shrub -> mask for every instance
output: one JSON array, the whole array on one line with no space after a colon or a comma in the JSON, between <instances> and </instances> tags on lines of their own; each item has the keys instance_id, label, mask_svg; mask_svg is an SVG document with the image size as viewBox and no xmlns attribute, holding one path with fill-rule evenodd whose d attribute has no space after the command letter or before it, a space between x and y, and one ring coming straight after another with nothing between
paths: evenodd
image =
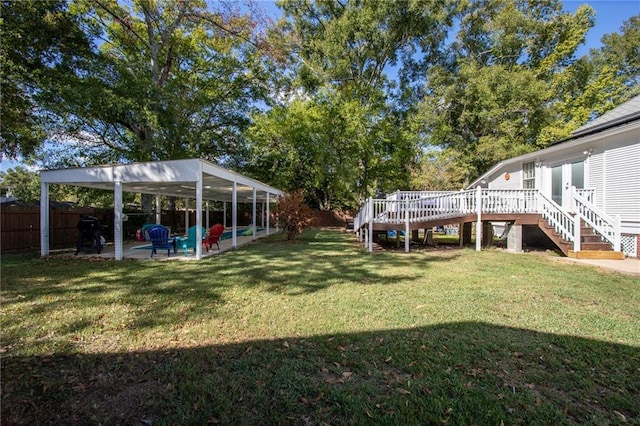
<instances>
[{"instance_id":1,"label":"shrub","mask_svg":"<svg viewBox=\"0 0 640 426\"><path fill-rule=\"evenodd\" d=\"M287 234L287 240L295 239L296 235L301 234L306 227L311 223L311 211L304 201L304 196L302 190L298 190L278 198L277 210L279 225Z\"/></svg>"}]
</instances>

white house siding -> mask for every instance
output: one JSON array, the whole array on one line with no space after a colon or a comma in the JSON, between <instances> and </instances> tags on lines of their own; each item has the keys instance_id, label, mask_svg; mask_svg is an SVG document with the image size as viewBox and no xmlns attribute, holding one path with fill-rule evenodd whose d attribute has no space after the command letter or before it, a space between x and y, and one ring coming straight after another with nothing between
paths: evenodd
<instances>
[{"instance_id":1,"label":"white house siding","mask_svg":"<svg viewBox=\"0 0 640 426\"><path fill-rule=\"evenodd\" d=\"M491 180L487 186L491 189L522 189L522 170L514 165L504 170L499 174L492 176ZM509 178L508 181L505 177L506 173L509 173Z\"/></svg>"},{"instance_id":2,"label":"white house siding","mask_svg":"<svg viewBox=\"0 0 640 426\"><path fill-rule=\"evenodd\" d=\"M607 146L605 167L603 175L606 182L606 191L604 195L605 211L610 214L620 214L623 224L623 233L640 233L640 132L630 132L625 134L623 138L613 141Z\"/></svg>"},{"instance_id":3,"label":"white house siding","mask_svg":"<svg viewBox=\"0 0 640 426\"><path fill-rule=\"evenodd\" d=\"M589 188L594 188L596 192L596 206L601 209L605 210L605 194L606 180L604 171L604 167L606 154L601 147L595 150L587 162L588 163L586 181L586 186Z\"/></svg>"}]
</instances>

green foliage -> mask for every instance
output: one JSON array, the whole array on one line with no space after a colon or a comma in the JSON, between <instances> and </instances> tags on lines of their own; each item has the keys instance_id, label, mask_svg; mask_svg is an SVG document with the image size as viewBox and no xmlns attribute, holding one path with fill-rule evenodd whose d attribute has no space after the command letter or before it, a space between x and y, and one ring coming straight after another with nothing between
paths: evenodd
<instances>
[{"instance_id":1,"label":"green foliage","mask_svg":"<svg viewBox=\"0 0 640 426\"><path fill-rule=\"evenodd\" d=\"M79 56L88 54L88 42L86 36L81 30L75 17L66 12L65 0L18 1L5 1L1 3L2 13L0 26L2 42L0 46L0 83L2 88L1 129L0 133L2 154L10 158L27 158L33 155L44 140L46 133L47 111L42 109L39 100L45 90L55 90L58 83L71 73Z\"/></svg>"},{"instance_id":2,"label":"green foliage","mask_svg":"<svg viewBox=\"0 0 640 426\"><path fill-rule=\"evenodd\" d=\"M427 83L427 94L419 106L416 121L422 125L426 144L455 151L457 161L465 170L456 177L456 185L470 180L485 171L495 162L541 148L548 140L540 141L540 134L555 120L554 97L565 69L589 28L593 25L591 8L585 7L579 8L574 15L562 11L560 2L553 0L538 2L502 1L475 2L460 10L460 27L455 41L449 46L448 59L440 65L429 68L426 73Z\"/></svg>"},{"instance_id":3,"label":"green foliage","mask_svg":"<svg viewBox=\"0 0 640 426\"><path fill-rule=\"evenodd\" d=\"M556 109L559 113L555 122L542 131L540 138L545 141L554 141L566 136L573 130L640 93L640 15L636 15L623 23L620 33L605 34L602 39L603 46L597 49L591 49L589 54L569 66L558 81L558 96L560 100Z\"/></svg>"},{"instance_id":4,"label":"green foliage","mask_svg":"<svg viewBox=\"0 0 640 426\"><path fill-rule=\"evenodd\" d=\"M25 204L34 204L40 200L40 181L38 173L29 170L22 166L18 166L5 172L0 172L0 185L2 188L2 193L10 196L15 197Z\"/></svg>"},{"instance_id":5,"label":"green foliage","mask_svg":"<svg viewBox=\"0 0 640 426\"><path fill-rule=\"evenodd\" d=\"M198 157L221 161L242 151L242 131L248 123L247 114L253 104L264 97L267 61L258 47L257 24L251 17L222 2L214 9L201 1L186 2L169 0L154 2L142 0L132 2L75 0L64 14L75 22L80 22L85 36L100 43L82 51L70 73L55 75L33 82L39 94L34 100L35 105L47 114L38 116L47 123L49 136L52 142L58 142L57 150L64 149L60 159L47 152L38 153L45 165L58 166ZM15 11L18 33L32 31L19 7ZM62 2L55 5L64 11Z\"/></svg>"},{"instance_id":6,"label":"green foliage","mask_svg":"<svg viewBox=\"0 0 640 426\"><path fill-rule=\"evenodd\" d=\"M602 47L577 60L574 55L594 21L594 11L586 5L572 13L564 12L560 0L504 0L456 1L408 0L388 1L280 0L284 18L268 27L251 3L244 9L230 1L132 0L50 0L34 2L3 1L1 58L2 108L2 155L28 157L49 168L108 163L201 157L230 166L287 190L301 188L308 202L323 209L353 208L373 193L415 188L459 188L502 159L539 149L564 138L589 120L638 93L640 85L640 14L626 21L619 34L605 35ZM150 207L146 196L142 200L147 211Z\"/></svg>"},{"instance_id":7,"label":"green foliage","mask_svg":"<svg viewBox=\"0 0 640 426\"><path fill-rule=\"evenodd\" d=\"M9 194L18 199L21 203L30 205L39 203L41 192L40 179L38 171L33 171L21 166L19 166L0 173L0 184L3 194ZM49 197L51 201L72 202L79 206L88 206L105 208L109 208L113 206L113 192L109 191L64 185L49 185ZM137 195L132 193L123 193L123 199L124 203L130 203L134 201Z\"/></svg>"},{"instance_id":8,"label":"green foliage","mask_svg":"<svg viewBox=\"0 0 640 426\"><path fill-rule=\"evenodd\" d=\"M288 240L295 239L297 235L301 235L305 228L309 226L311 219L311 211L304 201L304 195L302 191L293 191L295 192L278 197L277 208L278 224L286 234Z\"/></svg>"}]
</instances>

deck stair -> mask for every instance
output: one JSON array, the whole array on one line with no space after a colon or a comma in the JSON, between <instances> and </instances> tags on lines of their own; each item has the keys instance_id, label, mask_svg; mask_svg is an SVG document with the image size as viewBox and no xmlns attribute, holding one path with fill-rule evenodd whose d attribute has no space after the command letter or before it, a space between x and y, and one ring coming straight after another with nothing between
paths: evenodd
<instances>
[{"instance_id":1,"label":"deck stair","mask_svg":"<svg viewBox=\"0 0 640 426\"><path fill-rule=\"evenodd\" d=\"M549 237L565 256L573 258L596 259L624 259L624 254L621 252L614 252L610 243L603 241L600 235L596 234L592 228L587 225L584 221L581 221L580 242L580 251L577 252L573 250L573 243L564 239L546 220L541 219L538 224L539 228Z\"/></svg>"},{"instance_id":2,"label":"deck stair","mask_svg":"<svg viewBox=\"0 0 640 426\"><path fill-rule=\"evenodd\" d=\"M573 242L568 241L562 237L560 233L556 231L552 225L544 219L539 219L538 226L543 232L561 251L567 257L570 251L572 251L573 246Z\"/></svg>"}]
</instances>

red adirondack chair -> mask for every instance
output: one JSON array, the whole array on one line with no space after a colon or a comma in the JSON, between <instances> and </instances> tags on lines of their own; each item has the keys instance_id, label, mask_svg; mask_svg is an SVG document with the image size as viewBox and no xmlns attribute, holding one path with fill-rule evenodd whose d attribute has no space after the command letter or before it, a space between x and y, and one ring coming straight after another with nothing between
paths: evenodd
<instances>
[{"instance_id":1,"label":"red adirondack chair","mask_svg":"<svg viewBox=\"0 0 640 426\"><path fill-rule=\"evenodd\" d=\"M220 250L218 242L224 231L224 226L218 223L211 227L209 231L208 236L205 240L202 241L207 253L214 243L218 248Z\"/></svg>"}]
</instances>

